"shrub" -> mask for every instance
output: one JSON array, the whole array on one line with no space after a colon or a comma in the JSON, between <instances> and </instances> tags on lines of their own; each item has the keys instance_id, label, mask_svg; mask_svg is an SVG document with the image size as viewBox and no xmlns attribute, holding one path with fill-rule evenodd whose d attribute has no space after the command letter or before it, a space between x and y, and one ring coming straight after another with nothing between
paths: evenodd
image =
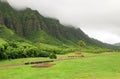
<instances>
[{"instance_id":1,"label":"shrub","mask_svg":"<svg viewBox=\"0 0 120 79\"><path fill-rule=\"evenodd\" d=\"M50 59L57 59L57 57L55 53L51 53L49 56Z\"/></svg>"},{"instance_id":2,"label":"shrub","mask_svg":"<svg viewBox=\"0 0 120 79\"><path fill-rule=\"evenodd\" d=\"M44 51L40 51L39 55L37 56L42 57L49 57L50 53L51 52Z\"/></svg>"},{"instance_id":3,"label":"shrub","mask_svg":"<svg viewBox=\"0 0 120 79\"><path fill-rule=\"evenodd\" d=\"M0 60L5 59L13 59L20 58L33 57L37 57L39 55L38 50L38 48L28 43L23 42L9 41L11 42L8 41L7 43L3 44L0 43Z\"/></svg>"}]
</instances>

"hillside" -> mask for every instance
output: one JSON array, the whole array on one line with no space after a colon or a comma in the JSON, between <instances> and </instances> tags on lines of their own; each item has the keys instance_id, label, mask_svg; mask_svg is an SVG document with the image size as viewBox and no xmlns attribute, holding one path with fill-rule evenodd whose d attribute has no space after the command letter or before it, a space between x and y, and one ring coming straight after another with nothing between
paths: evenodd
<instances>
[{"instance_id":1,"label":"hillside","mask_svg":"<svg viewBox=\"0 0 120 79\"><path fill-rule=\"evenodd\" d=\"M83 33L80 29L76 29L72 27L67 27L59 23L59 21L55 19L49 18L44 17L41 15L36 11L34 11L28 8L26 10L22 11L17 11L15 10L6 3L1 3L0 7L1 21L1 22L16 33L21 36L24 36L30 38L30 37L33 38L33 37L31 33L33 33L37 31L43 31L47 33L45 34L50 34L48 35L54 39L58 39L58 40L68 44L75 43L81 39L81 40L85 40L86 38L86 42L88 37L88 36ZM39 38L38 36L37 38ZM31 39L33 40L35 39Z\"/></svg>"},{"instance_id":2,"label":"hillside","mask_svg":"<svg viewBox=\"0 0 120 79\"><path fill-rule=\"evenodd\" d=\"M120 46L120 43L116 43L113 45L117 46Z\"/></svg>"},{"instance_id":3,"label":"hillside","mask_svg":"<svg viewBox=\"0 0 120 79\"><path fill-rule=\"evenodd\" d=\"M73 26L68 26L62 25L59 21L59 20L54 19L45 17L39 14L36 10L32 10L29 8L26 9L21 11L18 11L12 8L9 4L4 2L0 2L0 23L5 26L7 27L3 27L7 29L7 28L11 29L12 32L13 31L17 37L21 39L21 37L26 39L27 40L32 42L33 43L41 43L53 45L57 45L60 46L64 44L66 45L77 46L77 42L80 40L82 40L89 46L105 48L115 48L117 47L107 44L106 44L91 38L85 34L82 30L78 28L74 28ZM8 38L10 35L5 35L5 37L4 36L3 34L0 34L2 38ZM13 32L9 33L11 34ZM14 37L9 37L12 38ZM9 31L11 30L7 30Z\"/></svg>"},{"instance_id":4,"label":"hillside","mask_svg":"<svg viewBox=\"0 0 120 79\"><path fill-rule=\"evenodd\" d=\"M108 44L107 42L111 43L119 41L118 30L119 30L115 23L119 22L120 17L115 17L114 14L119 15L119 13L115 11L118 10L118 7L114 7L114 5L119 6L119 0L116 4L116 1L99 1L95 0L91 1L85 0L58 0L54 1L54 0L49 1L45 0L0 0L0 79L120 79L120 42L113 44ZM97 40L99 39L103 40L104 42ZM72 26L76 24L78 26ZM84 32L82 29L84 26ZM106 9L110 9L106 11ZM56 16L56 18L52 17ZM113 3L113 5L110 4ZM110 28L107 27L110 26ZM103 33L103 35L100 34ZM112 11L111 9L112 6Z\"/></svg>"}]
</instances>

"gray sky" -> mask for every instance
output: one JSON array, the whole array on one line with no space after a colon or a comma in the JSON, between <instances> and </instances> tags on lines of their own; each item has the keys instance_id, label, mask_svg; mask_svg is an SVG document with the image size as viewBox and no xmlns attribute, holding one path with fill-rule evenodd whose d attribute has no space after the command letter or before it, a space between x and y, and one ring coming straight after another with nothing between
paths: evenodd
<instances>
[{"instance_id":1,"label":"gray sky","mask_svg":"<svg viewBox=\"0 0 120 79\"><path fill-rule=\"evenodd\" d=\"M33 9L38 10L42 15L51 17L59 19L61 23L66 24L71 24L77 27L80 27L85 33L89 35L89 36L104 42L109 43L115 43L120 42L120 0L8 0L9 3L15 8L19 10L23 9L27 7L29 7Z\"/></svg>"}]
</instances>

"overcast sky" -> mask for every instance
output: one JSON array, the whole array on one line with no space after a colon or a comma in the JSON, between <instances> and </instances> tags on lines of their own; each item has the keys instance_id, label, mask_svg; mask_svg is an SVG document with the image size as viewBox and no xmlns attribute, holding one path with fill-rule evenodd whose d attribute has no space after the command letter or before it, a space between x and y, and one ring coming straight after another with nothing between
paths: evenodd
<instances>
[{"instance_id":1,"label":"overcast sky","mask_svg":"<svg viewBox=\"0 0 120 79\"><path fill-rule=\"evenodd\" d=\"M66 24L71 24L75 26L76 27L80 27L85 33L89 35L89 36L104 42L113 44L114 43L120 42L120 0L8 0L9 3L15 8L19 10L23 9L27 7L29 7L33 9L38 10L42 15L51 17L59 19L61 23Z\"/></svg>"}]
</instances>

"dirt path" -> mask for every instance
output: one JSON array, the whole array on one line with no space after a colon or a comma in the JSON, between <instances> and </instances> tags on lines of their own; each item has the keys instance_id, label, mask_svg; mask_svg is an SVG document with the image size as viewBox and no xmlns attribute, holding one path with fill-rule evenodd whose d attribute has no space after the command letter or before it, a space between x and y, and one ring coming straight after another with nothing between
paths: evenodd
<instances>
[{"instance_id":1,"label":"dirt path","mask_svg":"<svg viewBox=\"0 0 120 79\"><path fill-rule=\"evenodd\" d=\"M8 64L10 65L6 65L0 66L0 68L7 68L17 66L24 66L24 64Z\"/></svg>"},{"instance_id":2,"label":"dirt path","mask_svg":"<svg viewBox=\"0 0 120 79\"><path fill-rule=\"evenodd\" d=\"M73 56L69 57L63 57L56 59L55 59L51 61L52 60L46 60L49 61L54 62L68 60L72 60L76 59L89 58L98 57L96 56L89 56L85 57L77 56ZM39 62L34 63L32 62L28 62L30 63L26 65L35 64L35 65L31 67L48 67L46 66L50 67L54 65L48 63L50 62L47 62L47 63L43 61L38 61L40 62L44 62L42 63L37 63ZM0 68L7 68L17 66L23 66L27 64L23 63L21 64L12 64L0 66ZM97 55L100 56L112 55L114 54L104 54L102 55ZM116 55L117 55L117 54L116 53Z\"/></svg>"}]
</instances>

